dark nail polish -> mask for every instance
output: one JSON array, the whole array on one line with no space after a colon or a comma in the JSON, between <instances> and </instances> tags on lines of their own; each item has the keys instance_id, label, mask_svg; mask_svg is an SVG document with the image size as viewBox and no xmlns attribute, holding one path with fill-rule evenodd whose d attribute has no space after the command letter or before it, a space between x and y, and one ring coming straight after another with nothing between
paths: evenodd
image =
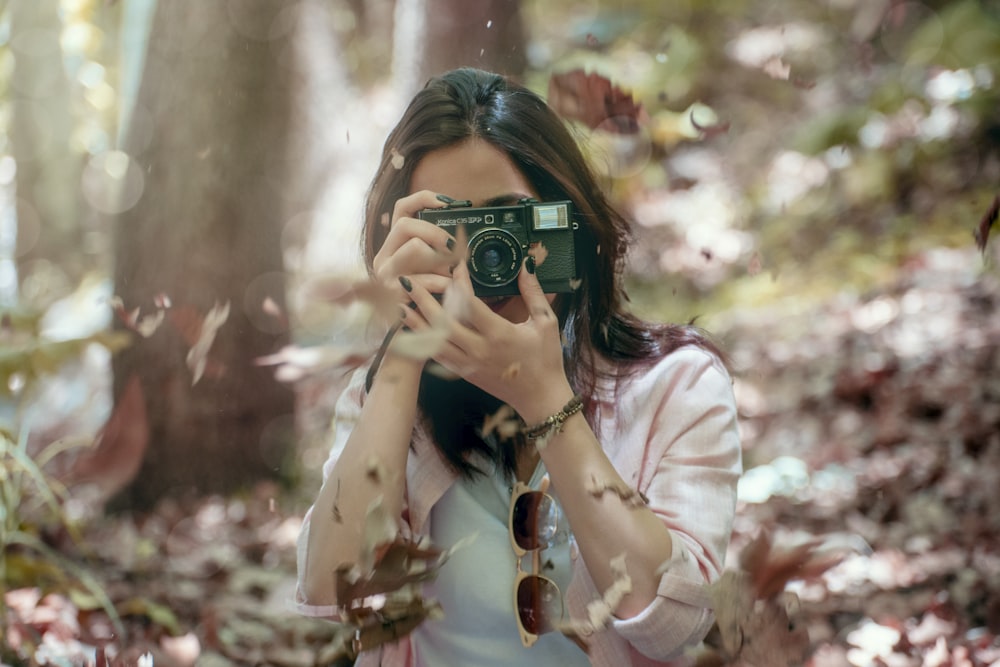
<instances>
[{"instance_id":1,"label":"dark nail polish","mask_svg":"<svg viewBox=\"0 0 1000 667\"><path fill-rule=\"evenodd\" d=\"M446 242L446 246L449 251L453 251L455 247L455 240L456 239L449 237Z\"/></svg>"},{"instance_id":2,"label":"dark nail polish","mask_svg":"<svg viewBox=\"0 0 1000 667\"><path fill-rule=\"evenodd\" d=\"M447 195L441 194L437 194L436 197L438 200L446 204L452 204L455 200Z\"/></svg>"},{"instance_id":3,"label":"dark nail polish","mask_svg":"<svg viewBox=\"0 0 1000 667\"><path fill-rule=\"evenodd\" d=\"M408 292L412 291L413 286L410 280L405 276L399 276L399 281L402 287Z\"/></svg>"},{"instance_id":4,"label":"dark nail polish","mask_svg":"<svg viewBox=\"0 0 1000 667\"><path fill-rule=\"evenodd\" d=\"M535 258L529 255L525 261L525 267L529 274L535 275L536 265Z\"/></svg>"},{"instance_id":5,"label":"dark nail polish","mask_svg":"<svg viewBox=\"0 0 1000 667\"><path fill-rule=\"evenodd\" d=\"M408 314L408 312L404 307L400 306L399 309L399 315L401 319L405 320Z\"/></svg>"},{"instance_id":6,"label":"dark nail polish","mask_svg":"<svg viewBox=\"0 0 1000 667\"><path fill-rule=\"evenodd\" d=\"M414 310L416 309L416 306L415 302L411 301L408 305L409 309Z\"/></svg>"}]
</instances>

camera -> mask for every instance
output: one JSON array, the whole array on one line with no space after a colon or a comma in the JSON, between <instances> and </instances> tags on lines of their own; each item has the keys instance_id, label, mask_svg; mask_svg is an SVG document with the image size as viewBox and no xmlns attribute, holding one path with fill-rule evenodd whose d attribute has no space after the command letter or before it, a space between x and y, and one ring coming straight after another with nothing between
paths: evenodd
<instances>
[{"instance_id":1,"label":"camera","mask_svg":"<svg viewBox=\"0 0 1000 667\"><path fill-rule=\"evenodd\" d=\"M445 229L454 236L460 226L464 228L468 241L467 263L476 296L503 296L520 294L516 280L524 258L531 251L537 262L536 274L544 293L572 292L578 285L575 245L575 234L579 224L573 219L571 202L565 201L539 203L533 199L522 199L515 205L491 207L472 207L466 202L457 202L442 209L424 209L417 216Z\"/></svg>"}]
</instances>

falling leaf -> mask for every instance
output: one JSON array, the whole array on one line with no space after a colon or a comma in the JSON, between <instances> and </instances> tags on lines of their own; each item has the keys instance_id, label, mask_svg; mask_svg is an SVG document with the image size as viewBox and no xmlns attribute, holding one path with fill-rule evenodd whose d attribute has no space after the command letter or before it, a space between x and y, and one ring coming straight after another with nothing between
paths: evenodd
<instances>
[{"instance_id":1,"label":"falling leaf","mask_svg":"<svg viewBox=\"0 0 1000 667\"><path fill-rule=\"evenodd\" d=\"M618 496L627 507L632 508L642 507L648 505L648 499L639 491L630 487L620 480L614 480L610 482L599 482L596 477L591 476L591 481L586 490L596 498L601 498L604 494L609 492Z\"/></svg>"},{"instance_id":2,"label":"falling leaf","mask_svg":"<svg viewBox=\"0 0 1000 667\"><path fill-rule=\"evenodd\" d=\"M262 301L262 311L270 316L284 320L284 313L281 307L269 296Z\"/></svg>"},{"instance_id":3,"label":"falling leaf","mask_svg":"<svg viewBox=\"0 0 1000 667\"><path fill-rule=\"evenodd\" d=\"M632 581L628 573L625 561L627 555L623 554L611 559L610 564L614 579L601 598L592 601L587 604L585 609L586 619L571 619L557 626L558 630L568 637L574 640L583 650L587 651L586 638L607 627L614 619L614 614L624 597L632 591Z\"/></svg>"},{"instance_id":4,"label":"falling leaf","mask_svg":"<svg viewBox=\"0 0 1000 667\"><path fill-rule=\"evenodd\" d=\"M521 423L512 407L506 404L504 404L494 413L485 417L480 433L481 437L485 439L495 431L501 440L508 439L517 433L520 429Z\"/></svg>"},{"instance_id":5,"label":"falling leaf","mask_svg":"<svg viewBox=\"0 0 1000 667\"><path fill-rule=\"evenodd\" d=\"M996 195L990 207L983 216L974 232L974 236L978 249L985 254L986 247L991 229L994 224L1000 216L1000 195Z\"/></svg>"},{"instance_id":6,"label":"falling leaf","mask_svg":"<svg viewBox=\"0 0 1000 667\"><path fill-rule=\"evenodd\" d=\"M781 56L774 56L766 61L762 66L763 72L773 79L784 80L788 80L790 76L791 66L783 62Z\"/></svg>"},{"instance_id":7,"label":"falling leaf","mask_svg":"<svg viewBox=\"0 0 1000 667\"><path fill-rule=\"evenodd\" d=\"M123 301L119 296L115 295L109 299L109 304L118 319L123 323L125 327L137 333L147 339L158 329L165 319L165 312L164 308L169 307L169 298L164 297L167 305L163 308L159 308L155 314L145 316L140 320L140 307L135 308L130 311L126 310ZM160 297L157 297L156 303L160 303Z\"/></svg>"},{"instance_id":8,"label":"falling leaf","mask_svg":"<svg viewBox=\"0 0 1000 667\"><path fill-rule=\"evenodd\" d=\"M145 338L150 338L160 326L164 322L166 313L161 309L154 314L145 316L135 324L134 330Z\"/></svg>"},{"instance_id":9,"label":"falling leaf","mask_svg":"<svg viewBox=\"0 0 1000 667\"><path fill-rule=\"evenodd\" d=\"M536 267L541 266L547 258L548 254L548 251L544 244L540 242L532 242L528 251L528 255L534 258L535 264Z\"/></svg>"},{"instance_id":10,"label":"falling leaf","mask_svg":"<svg viewBox=\"0 0 1000 667\"><path fill-rule=\"evenodd\" d=\"M648 119L641 103L635 102L631 93L626 93L607 78L594 72L588 74L582 69L575 69L565 73L552 75L549 80L548 93L548 104L563 118L579 121L592 129L600 128L613 133L632 134L638 131L640 124Z\"/></svg>"},{"instance_id":11,"label":"falling leaf","mask_svg":"<svg viewBox=\"0 0 1000 667\"><path fill-rule=\"evenodd\" d=\"M450 549L444 550L411 541L398 534L396 523L386 512L380 497L370 506L366 516L361 554L358 565L341 567L335 572L337 595L345 622L354 629L348 653L353 655L403 637L428 618L440 617L443 613L438 603L422 598L420 584L435 577L440 567L454 551L467 545L476 535L460 541Z\"/></svg>"},{"instance_id":12,"label":"falling leaf","mask_svg":"<svg viewBox=\"0 0 1000 667\"><path fill-rule=\"evenodd\" d=\"M215 339L216 333L228 318L230 307L228 300L224 305L215 304L205 316L202 322L200 333L197 341L190 349L187 355L186 360L188 367L192 372L192 385L196 384L201 378L206 368L208 353Z\"/></svg>"},{"instance_id":13,"label":"falling leaf","mask_svg":"<svg viewBox=\"0 0 1000 667\"><path fill-rule=\"evenodd\" d=\"M404 156L398 152L394 147L391 151L391 164L397 171L403 168L405 161Z\"/></svg>"},{"instance_id":14,"label":"falling leaf","mask_svg":"<svg viewBox=\"0 0 1000 667\"><path fill-rule=\"evenodd\" d=\"M109 418L91 448L83 453L71 466L63 480L70 488L88 485L97 490L96 500L102 502L124 488L138 473L147 449L149 438L149 431L145 396L141 382L137 375L132 375L126 383Z\"/></svg>"},{"instance_id":15,"label":"falling leaf","mask_svg":"<svg viewBox=\"0 0 1000 667\"><path fill-rule=\"evenodd\" d=\"M756 596L760 598L769 598L779 594L784 590L788 582L794 579L805 580L816 578L843 560L850 553L868 548L862 541L852 544L821 537L811 538L799 543L790 545L776 545L770 531L765 529L740 553L740 566L742 570L750 573Z\"/></svg>"},{"instance_id":16,"label":"falling leaf","mask_svg":"<svg viewBox=\"0 0 1000 667\"><path fill-rule=\"evenodd\" d=\"M257 366L276 366L275 378L283 382L295 382L327 370L342 367L354 367L371 358L372 351L361 346L355 347L344 345L321 345L306 347L287 345L274 354L258 357L254 361Z\"/></svg>"}]
</instances>

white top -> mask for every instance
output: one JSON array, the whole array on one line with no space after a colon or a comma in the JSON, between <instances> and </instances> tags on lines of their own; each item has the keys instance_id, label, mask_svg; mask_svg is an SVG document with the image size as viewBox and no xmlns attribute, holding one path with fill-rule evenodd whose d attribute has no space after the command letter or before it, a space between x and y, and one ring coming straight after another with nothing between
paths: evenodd
<instances>
[{"instance_id":1,"label":"white top","mask_svg":"<svg viewBox=\"0 0 1000 667\"><path fill-rule=\"evenodd\" d=\"M608 628L590 637L590 663L596 667L639 667L687 664L684 650L700 641L712 625L711 601L704 587L721 573L736 502L736 485L741 469L741 453L731 379L719 360L704 350L687 345L620 383L602 384L595 396L597 407L595 434L624 481L648 498L650 508L670 531L674 553L665 566L655 600L635 617L614 619ZM459 481L424 431L416 432L407 462L404 514L399 518L405 535L451 539L439 531L448 521L434 513ZM365 368L358 370L339 402L324 477L332 470L363 408ZM581 557L571 560L572 579L563 596L571 619L586 618L588 604L601 597ZM413 667L413 634L359 655L357 667ZM294 606L300 613L342 621L341 609L331 604L311 604L298 589ZM461 589L461 595L472 595L478 587L492 585L492 577L515 570L513 562L490 568L491 574ZM300 574L304 567L312 509L304 519L298 553ZM504 514L502 538L503 554L510 550ZM475 526L486 538L485 521ZM512 591L496 598L510 598L513 607ZM541 664L527 658L519 664ZM435 597L447 597L447 590Z\"/></svg>"},{"instance_id":2,"label":"white top","mask_svg":"<svg viewBox=\"0 0 1000 667\"><path fill-rule=\"evenodd\" d=\"M591 664L586 654L558 631L544 633L529 649L522 645L514 614L513 589L517 566L508 531L510 487L498 474L477 476L473 482L462 477L445 493L432 510L431 543L447 549L475 534L473 541L455 551L441 568L436 579L425 586L424 597L440 602L445 618L425 621L412 635L413 664L420 667L474 666L483 667L529 664L570 666ZM560 510L559 530L552 546L541 551L542 575L554 581L562 592L567 590L572 576L571 556L577 556L567 523ZM530 488L538 489L544 475L544 466L539 463L529 483ZM522 558L522 571L530 571L532 559L530 552Z\"/></svg>"}]
</instances>

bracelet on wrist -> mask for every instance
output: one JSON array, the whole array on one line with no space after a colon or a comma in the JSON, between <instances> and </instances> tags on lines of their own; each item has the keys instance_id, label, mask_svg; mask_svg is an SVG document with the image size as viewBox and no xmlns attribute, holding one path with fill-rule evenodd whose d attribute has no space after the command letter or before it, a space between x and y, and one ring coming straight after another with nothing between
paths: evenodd
<instances>
[{"instance_id":1,"label":"bracelet on wrist","mask_svg":"<svg viewBox=\"0 0 1000 667\"><path fill-rule=\"evenodd\" d=\"M565 422L572 416L582 410L583 406L583 401L580 395L576 394L563 408L536 425L522 428L522 433L528 441L532 441L545 438L546 439L557 433L561 432Z\"/></svg>"}]
</instances>

